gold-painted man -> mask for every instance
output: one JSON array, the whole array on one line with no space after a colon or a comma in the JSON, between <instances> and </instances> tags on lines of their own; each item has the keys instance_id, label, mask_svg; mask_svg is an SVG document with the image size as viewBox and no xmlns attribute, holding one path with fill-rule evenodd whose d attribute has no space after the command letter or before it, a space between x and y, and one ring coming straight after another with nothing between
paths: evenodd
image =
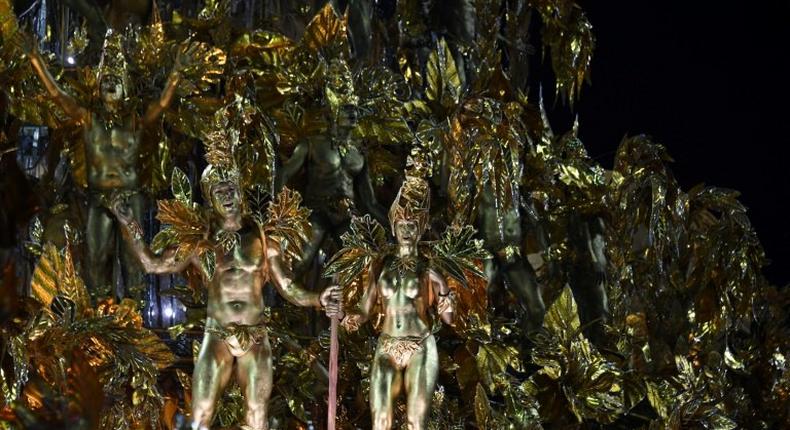
<instances>
[{"instance_id":1,"label":"gold-painted man","mask_svg":"<svg viewBox=\"0 0 790 430\"><path fill-rule=\"evenodd\" d=\"M33 67L49 94L60 108L75 121L82 125L87 173L88 206L85 237L87 249L84 261L84 274L87 284L93 295L106 296L113 292L113 272L117 235L114 219L108 208L111 195L119 192L127 195L133 216L137 221L142 218L145 205L141 189L139 162L141 155L141 133L157 120L173 100L188 55L179 55L159 100L149 105L143 117L138 114L134 97L131 93L126 60L124 55L121 35L109 29L105 41L101 61L98 67L97 82L100 104L90 108L81 105L70 95L61 89L47 69L46 64L37 50L37 43L29 38L25 47ZM135 297L140 297L144 286L143 274L138 263L128 249L123 249L120 255L127 293Z\"/></svg>"},{"instance_id":2,"label":"gold-painted man","mask_svg":"<svg viewBox=\"0 0 790 430\"><path fill-rule=\"evenodd\" d=\"M209 224L204 243L216 254L216 265L213 274L203 273L208 287L208 315L204 337L193 374L192 417L194 429L209 429L218 400L230 379L235 376L245 396L246 402L245 429L268 429L268 403L272 389L272 353L264 321L263 285L270 279L281 295L295 305L309 307L325 306L328 316L334 316L340 309L341 291L336 287L330 287L320 293L307 291L296 282L285 262L280 242L264 234L264 229L253 219L243 216L238 172L234 169L226 169L209 164L202 174L201 187L205 200L210 207ZM167 249L160 255L153 254L144 242L140 229L129 207L119 200L112 206L135 253L148 273L174 273L184 271L190 264L198 268L203 267L196 253L179 257L176 248ZM229 234L235 238L229 248L218 239Z\"/></svg>"},{"instance_id":3,"label":"gold-painted man","mask_svg":"<svg viewBox=\"0 0 790 430\"><path fill-rule=\"evenodd\" d=\"M298 172L305 170L307 182L304 192L306 206L311 209L312 238L304 250L297 273L303 272L312 265L315 257L328 237L340 244L342 234L348 230L352 216L371 215L381 223L386 222L386 209L379 204L375 195L369 171L368 161L352 134L353 129L357 126L358 118L357 97L354 93L351 71L346 63L336 60L331 63L329 73L330 79L325 90L331 113L328 119L330 126L328 133L316 135L299 143L290 157L279 172L278 187L285 186Z\"/></svg>"}]
</instances>

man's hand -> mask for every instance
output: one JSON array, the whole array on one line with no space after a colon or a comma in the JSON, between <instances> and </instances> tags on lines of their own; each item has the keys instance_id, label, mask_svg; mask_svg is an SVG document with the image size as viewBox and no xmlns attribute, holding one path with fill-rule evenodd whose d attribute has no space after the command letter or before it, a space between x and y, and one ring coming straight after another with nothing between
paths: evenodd
<instances>
[{"instance_id":1,"label":"man's hand","mask_svg":"<svg viewBox=\"0 0 790 430\"><path fill-rule=\"evenodd\" d=\"M113 196L110 209L117 218L121 222L126 225L134 221L133 216L132 210L126 199L126 196L119 194Z\"/></svg>"},{"instance_id":2,"label":"man's hand","mask_svg":"<svg viewBox=\"0 0 790 430\"><path fill-rule=\"evenodd\" d=\"M128 233L133 240L141 240L144 235L143 229L135 219L132 209L127 202L128 194L122 193L116 193L111 199L110 210L117 218L122 226Z\"/></svg>"},{"instance_id":3,"label":"man's hand","mask_svg":"<svg viewBox=\"0 0 790 430\"><path fill-rule=\"evenodd\" d=\"M196 56L201 53L201 44L198 42L192 42L186 41L180 46L174 63L173 72L182 73L196 62Z\"/></svg>"},{"instance_id":4,"label":"man's hand","mask_svg":"<svg viewBox=\"0 0 790 430\"><path fill-rule=\"evenodd\" d=\"M29 56L36 55L39 53L38 45L39 45L38 41L34 34L23 29L20 29L16 34L15 40L16 44L23 53Z\"/></svg>"},{"instance_id":5,"label":"man's hand","mask_svg":"<svg viewBox=\"0 0 790 430\"><path fill-rule=\"evenodd\" d=\"M334 285L324 290L321 294L319 299L321 304L325 309L326 313L329 318L342 317L343 309L343 300L341 287Z\"/></svg>"}]
</instances>

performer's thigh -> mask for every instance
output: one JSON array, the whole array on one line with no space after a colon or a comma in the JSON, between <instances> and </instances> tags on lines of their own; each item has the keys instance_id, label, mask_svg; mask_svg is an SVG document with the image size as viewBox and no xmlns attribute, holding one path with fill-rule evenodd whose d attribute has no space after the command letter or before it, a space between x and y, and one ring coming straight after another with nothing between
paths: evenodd
<instances>
[{"instance_id":1,"label":"performer's thigh","mask_svg":"<svg viewBox=\"0 0 790 430\"><path fill-rule=\"evenodd\" d=\"M402 384L401 371L395 368L388 357L382 355L377 349L374 356L373 367L371 372L370 393L370 404L374 430L389 430L392 426L394 405Z\"/></svg>"},{"instance_id":2,"label":"performer's thigh","mask_svg":"<svg viewBox=\"0 0 790 430\"><path fill-rule=\"evenodd\" d=\"M204 336L203 342L195 364L192 381L192 420L203 428L207 428L210 424L219 398L232 375L233 357L224 341L217 336L207 332Z\"/></svg>"},{"instance_id":3,"label":"performer's thigh","mask_svg":"<svg viewBox=\"0 0 790 430\"><path fill-rule=\"evenodd\" d=\"M438 355L434 336L429 336L423 343L423 349L415 354L410 361L405 372L405 382L407 401L407 417L410 430L425 429L429 416L431 403L436 384L438 373Z\"/></svg>"},{"instance_id":4,"label":"performer's thigh","mask_svg":"<svg viewBox=\"0 0 790 430\"><path fill-rule=\"evenodd\" d=\"M108 261L111 254L113 254L115 243L115 236L113 233L114 220L109 212L103 207L96 202L91 202L88 207L86 227L86 242L89 260L91 260L91 264Z\"/></svg>"},{"instance_id":5,"label":"performer's thigh","mask_svg":"<svg viewBox=\"0 0 790 430\"><path fill-rule=\"evenodd\" d=\"M237 358L237 380L245 396L246 406L246 425L253 429L268 429L268 405L272 390L273 378L271 348L267 337L259 344L255 345L246 353Z\"/></svg>"},{"instance_id":6,"label":"performer's thigh","mask_svg":"<svg viewBox=\"0 0 790 430\"><path fill-rule=\"evenodd\" d=\"M89 203L86 224L86 258L83 263L88 286L94 294L104 295L112 294L112 262L111 258L115 253L115 235L113 231L114 220L109 212L92 198Z\"/></svg>"}]
</instances>

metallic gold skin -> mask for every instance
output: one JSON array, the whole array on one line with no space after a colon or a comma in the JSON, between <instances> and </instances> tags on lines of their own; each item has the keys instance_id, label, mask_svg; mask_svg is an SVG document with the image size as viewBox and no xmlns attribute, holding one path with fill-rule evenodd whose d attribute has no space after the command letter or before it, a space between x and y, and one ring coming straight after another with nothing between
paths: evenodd
<instances>
[{"instance_id":1,"label":"metallic gold skin","mask_svg":"<svg viewBox=\"0 0 790 430\"><path fill-rule=\"evenodd\" d=\"M264 306L262 291L266 279L271 279L279 292L288 301L299 306L326 306L330 316L339 311L340 290L336 287L329 287L321 293L307 291L297 284L285 262L278 242L265 236L257 223L242 216L239 184L232 182L219 182L209 188L212 210L212 231L224 231L236 235L237 239L229 251L225 252L220 244L212 245L217 256L215 273L208 281L208 315L205 334L193 373L192 418L194 429L209 429L220 395L232 376L236 378L246 399L245 425L253 429L268 429L268 402L272 388L272 352L263 322ZM124 228L125 235L146 271L150 273L171 273L184 271L189 265L200 266L195 253L179 261L173 249L168 249L160 256L154 255L142 240L132 237L135 221L124 201L119 201L112 207Z\"/></svg>"},{"instance_id":2,"label":"metallic gold skin","mask_svg":"<svg viewBox=\"0 0 790 430\"><path fill-rule=\"evenodd\" d=\"M390 210L391 220L397 242L397 254L381 263L372 263L368 277L369 281L360 303L359 310L346 316L343 325L354 327L367 320L378 302L384 317L378 345L373 360L370 387L370 404L374 430L392 429L396 400L401 393L405 394L408 429L427 429L431 402L434 394L439 367L436 343L431 330L432 325L431 308L436 308L436 312L445 323L452 324L454 309L449 288L443 276L431 268L421 264L418 243L425 230L419 214L428 207L409 207L408 210ZM424 199L404 200L404 186L392 208L408 207L412 203L428 203L426 187Z\"/></svg>"},{"instance_id":3,"label":"metallic gold skin","mask_svg":"<svg viewBox=\"0 0 790 430\"><path fill-rule=\"evenodd\" d=\"M283 165L278 182L279 186L284 185L302 169L307 170L307 184L304 195L306 206L311 209L312 238L302 254L300 271L311 265L314 258L327 236L331 235L337 239L347 230L352 215L368 213L381 222L386 219L383 208L378 204L374 192L365 157L354 145L348 142L350 132L356 122L356 110L351 104L340 108L329 136L321 136L299 143L291 156Z\"/></svg>"},{"instance_id":4,"label":"metallic gold skin","mask_svg":"<svg viewBox=\"0 0 790 430\"><path fill-rule=\"evenodd\" d=\"M123 61L117 57L123 55L116 43L107 43L106 58L102 59L98 82L101 105L93 109L82 106L71 96L61 89L47 69L46 64L37 50L35 41L29 40L26 46L31 63L50 96L63 111L74 120L82 124L87 166L88 206L85 240L87 249L84 269L87 285L94 296L107 296L112 292L113 278L113 258L115 254L117 230L114 218L108 209L108 203L112 194L121 193L128 195L132 218L140 221L145 205L142 195L138 164L141 157L141 133L157 120L173 100L180 78L179 70L184 66L183 59L188 57L179 55L176 64L158 101L150 105L142 118L127 110L130 95ZM125 282L128 292L137 298L143 293L144 283L143 273L135 257L127 248L121 251L122 266L125 270ZM115 40L117 36L108 31L108 40Z\"/></svg>"}]
</instances>

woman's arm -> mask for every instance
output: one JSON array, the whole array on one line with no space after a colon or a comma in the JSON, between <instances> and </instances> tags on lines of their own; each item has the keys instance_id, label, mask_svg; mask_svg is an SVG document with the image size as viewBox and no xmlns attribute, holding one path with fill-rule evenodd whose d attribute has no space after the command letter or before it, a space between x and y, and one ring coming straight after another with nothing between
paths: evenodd
<instances>
[{"instance_id":1,"label":"woman's arm","mask_svg":"<svg viewBox=\"0 0 790 430\"><path fill-rule=\"evenodd\" d=\"M449 288L443 276L437 272L429 268L428 273L428 280L437 298L436 303L437 312L442 320L449 325L453 324L455 304L455 298L453 293Z\"/></svg>"},{"instance_id":2,"label":"woman's arm","mask_svg":"<svg viewBox=\"0 0 790 430\"><path fill-rule=\"evenodd\" d=\"M368 272L368 280L362 297L356 310L348 313L343 318L341 323L347 330L352 331L358 330L360 326L369 320L377 301L378 291L377 285L380 272L380 265L371 261Z\"/></svg>"}]
</instances>

